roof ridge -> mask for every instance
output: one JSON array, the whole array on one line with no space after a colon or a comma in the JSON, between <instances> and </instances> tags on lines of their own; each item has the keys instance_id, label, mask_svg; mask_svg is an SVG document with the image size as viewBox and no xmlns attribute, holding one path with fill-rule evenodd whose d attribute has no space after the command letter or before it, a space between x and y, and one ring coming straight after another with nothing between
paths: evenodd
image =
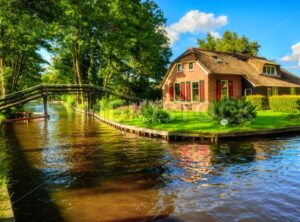
<instances>
[{"instance_id":1,"label":"roof ridge","mask_svg":"<svg viewBox=\"0 0 300 222\"><path fill-rule=\"evenodd\" d=\"M269 61L271 61L266 58L261 56L255 56L248 54L237 53L229 52L219 51L215 50L205 49L193 47L188 49L189 50L198 51L203 52L201 51L212 52L218 54L223 54L231 56L236 58L236 55L245 56L243 57L251 58L255 58L264 60Z\"/></svg>"}]
</instances>

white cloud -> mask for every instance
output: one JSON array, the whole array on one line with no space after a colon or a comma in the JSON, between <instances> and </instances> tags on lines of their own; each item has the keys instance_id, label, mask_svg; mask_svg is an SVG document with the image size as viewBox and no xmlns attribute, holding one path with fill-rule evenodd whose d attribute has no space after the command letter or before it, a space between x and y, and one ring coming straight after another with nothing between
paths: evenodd
<instances>
[{"instance_id":1,"label":"white cloud","mask_svg":"<svg viewBox=\"0 0 300 222\"><path fill-rule=\"evenodd\" d=\"M297 66L299 70L300 66L300 42L298 42L298 43L294 45L291 47L292 51L292 54L286 56L281 59L282 61L287 62L297 62Z\"/></svg>"},{"instance_id":2,"label":"white cloud","mask_svg":"<svg viewBox=\"0 0 300 222\"><path fill-rule=\"evenodd\" d=\"M167 34L170 41L171 46L172 45L177 41L179 40L180 36L180 34L185 33L190 33L194 34L201 33L209 33L209 32L213 34L213 36L217 38L219 35L216 31L217 29L222 27L228 23L228 19L227 16L222 15L217 17L212 13L207 13L201 12L198 10L192 10L188 12L179 20L179 21L167 27L166 28Z\"/></svg>"}]
</instances>

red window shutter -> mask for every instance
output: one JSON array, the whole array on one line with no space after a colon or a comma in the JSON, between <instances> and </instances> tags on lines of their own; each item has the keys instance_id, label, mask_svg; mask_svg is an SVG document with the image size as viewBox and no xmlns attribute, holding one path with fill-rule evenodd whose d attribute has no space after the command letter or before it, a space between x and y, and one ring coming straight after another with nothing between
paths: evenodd
<instances>
[{"instance_id":1,"label":"red window shutter","mask_svg":"<svg viewBox=\"0 0 300 222\"><path fill-rule=\"evenodd\" d=\"M190 82L186 82L186 99L187 101L191 101L191 83Z\"/></svg>"},{"instance_id":2,"label":"red window shutter","mask_svg":"<svg viewBox=\"0 0 300 222\"><path fill-rule=\"evenodd\" d=\"M233 97L233 81L230 80L229 83L229 97Z\"/></svg>"},{"instance_id":3,"label":"red window shutter","mask_svg":"<svg viewBox=\"0 0 300 222\"><path fill-rule=\"evenodd\" d=\"M216 99L218 102L221 98L221 82L222 81L218 80L216 82Z\"/></svg>"},{"instance_id":4,"label":"red window shutter","mask_svg":"<svg viewBox=\"0 0 300 222\"><path fill-rule=\"evenodd\" d=\"M173 101L174 99L174 94L173 83L170 83L169 87L170 101Z\"/></svg>"},{"instance_id":5,"label":"red window shutter","mask_svg":"<svg viewBox=\"0 0 300 222\"><path fill-rule=\"evenodd\" d=\"M181 88L180 86L181 90L181 101L184 101L185 99L185 84L183 81L181 84Z\"/></svg>"},{"instance_id":6,"label":"red window shutter","mask_svg":"<svg viewBox=\"0 0 300 222\"><path fill-rule=\"evenodd\" d=\"M201 102L205 101L205 89L204 80L201 80L200 83L200 102Z\"/></svg>"}]
</instances>

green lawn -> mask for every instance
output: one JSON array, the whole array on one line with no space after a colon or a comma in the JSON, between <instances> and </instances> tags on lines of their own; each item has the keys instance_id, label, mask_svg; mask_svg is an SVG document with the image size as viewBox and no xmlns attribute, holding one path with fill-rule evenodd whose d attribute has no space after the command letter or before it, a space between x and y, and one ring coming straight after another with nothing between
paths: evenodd
<instances>
[{"instance_id":1,"label":"green lawn","mask_svg":"<svg viewBox=\"0 0 300 222\"><path fill-rule=\"evenodd\" d=\"M8 184L7 173L8 175L8 167L7 156L4 151L0 150L0 221L5 215L6 217L6 212L8 207L7 203L8 201L6 193L3 192Z\"/></svg>"},{"instance_id":2,"label":"green lawn","mask_svg":"<svg viewBox=\"0 0 300 222\"><path fill-rule=\"evenodd\" d=\"M174 111L167 111L171 117L171 122L166 124L159 124L150 126L143 124L139 118L131 118L128 116L120 115L118 113L111 111L101 112L100 115L108 119L125 124L159 130L164 130L172 132L207 133L220 133L225 132L246 131L258 129L272 129L285 127L292 126L300 126L300 115L298 114L281 113L269 111L261 111L257 113L257 118L253 121L251 125L247 126L223 126L219 125L216 121L212 120L207 113Z\"/></svg>"}]
</instances>

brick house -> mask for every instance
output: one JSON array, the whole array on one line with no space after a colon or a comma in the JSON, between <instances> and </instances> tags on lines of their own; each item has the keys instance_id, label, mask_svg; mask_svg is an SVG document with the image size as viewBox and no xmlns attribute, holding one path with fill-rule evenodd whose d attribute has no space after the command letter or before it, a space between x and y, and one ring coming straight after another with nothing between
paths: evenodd
<instances>
[{"instance_id":1,"label":"brick house","mask_svg":"<svg viewBox=\"0 0 300 222\"><path fill-rule=\"evenodd\" d=\"M264 58L241 54L220 52L213 51L194 48L190 48L172 62L161 84L163 92L163 104L165 109L182 110L207 111L209 104L213 101L219 100L230 97L239 99L246 95L257 94L268 96L274 95L291 94L300 94L300 78L283 69L278 64Z\"/></svg>"}]
</instances>

